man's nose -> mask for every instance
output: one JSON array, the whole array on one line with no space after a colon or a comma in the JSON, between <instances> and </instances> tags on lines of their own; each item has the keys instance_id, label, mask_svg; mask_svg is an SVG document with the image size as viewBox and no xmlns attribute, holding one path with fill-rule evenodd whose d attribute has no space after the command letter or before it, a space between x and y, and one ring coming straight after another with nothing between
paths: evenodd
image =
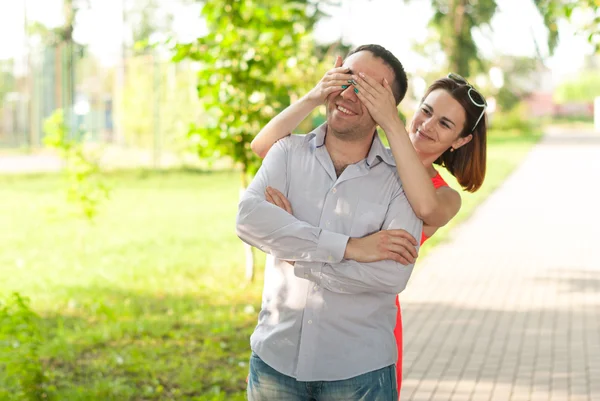
<instances>
[{"instance_id":1,"label":"man's nose","mask_svg":"<svg viewBox=\"0 0 600 401\"><path fill-rule=\"evenodd\" d=\"M353 102L358 102L359 100L355 92L355 88L354 85L349 84L348 87L341 92L341 95L343 99Z\"/></svg>"}]
</instances>

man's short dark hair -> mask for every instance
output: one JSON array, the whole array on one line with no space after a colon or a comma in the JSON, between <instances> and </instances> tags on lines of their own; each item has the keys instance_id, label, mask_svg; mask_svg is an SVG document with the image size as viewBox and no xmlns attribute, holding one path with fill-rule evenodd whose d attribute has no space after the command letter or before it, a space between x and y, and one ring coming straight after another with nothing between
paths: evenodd
<instances>
[{"instance_id":1,"label":"man's short dark hair","mask_svg":"<svg viewBox=\"0 0 600 401\"><path fill-rule=\"evenodd\" d=\"M397 106L406 95L408 83L407 82L407 76L403 66L401 63L390 51L379 45L373 44L368 44L366 45L362 45L350 51L347 56L348 57L356 53L363 51L367 51L371 52L373 56L377 57L383 60L385 64L389 66L393 71L395 76L395 80L391 85Z\"/></svg>"}]
</instances>

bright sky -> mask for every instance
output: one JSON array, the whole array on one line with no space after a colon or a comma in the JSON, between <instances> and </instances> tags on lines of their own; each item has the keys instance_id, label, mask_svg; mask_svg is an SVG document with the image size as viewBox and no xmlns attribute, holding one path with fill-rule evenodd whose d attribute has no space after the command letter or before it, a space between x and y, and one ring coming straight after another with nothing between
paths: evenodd
<instances>
[{"instance_id":1,"label":"bright sky","mask_svg":"<svg viewBox=\"0 0 600 401\"><path fill-rule=\"evenodd\" d=\"M414 0L407 5L398 0L350 0L342 2L343 6L332 10L332 17L322 22L316 32L318 39L322 41L337 40L341 35L352 44L377 43L386 47L399 57L409 73L421 68L426 69L431 60L424 59L411 49L414 42L424 39L427 34L427 23L432 12L428 1ZM500 12L495 15L490 28L478 32L476 37L485 55L498 54L526 55L531 56L535 54L534 36L545 54L546 36L541 19L536 10L532 0L498 0ZM123 0L90 0L92 11L80 13L75 37L80 42L88 44L90 51L99 56L106 64L114 63L119 55L120 41L124 35L121 24L121 5ZM0 0L0 59L22 56L24 51L23 17L26 4L28 19L40 21L49 26L60 25L62 18L62 0ZM554 55L547 63L556 79L575 73L582 64L585 56L593 51L582 35L575 36L573 28L562 24L561 41ZM195 5L193 9L177 6L175 2L165 1L166 6L174 9L179 37L190 39L202 31L203 25L199 17L200 5Z\"/></svg>"}]
</instances>

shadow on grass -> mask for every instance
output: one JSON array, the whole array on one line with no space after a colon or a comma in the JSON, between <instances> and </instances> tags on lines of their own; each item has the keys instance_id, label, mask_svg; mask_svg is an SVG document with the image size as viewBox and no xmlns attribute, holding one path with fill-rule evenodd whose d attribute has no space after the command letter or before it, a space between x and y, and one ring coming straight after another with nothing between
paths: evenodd
<instances>
[{"instance_id":1,"label":"shadow on grass","mask_svg":"<svg viewBox=\"0 0 600 401\"><path fill-rule=\"evenodd\" d=\"M44 364L58 390L58 399L117 400L154 400L177 399L212 400L223 399L232 400L243 399L249 352L249 337L256 323L257 305L251 305L243 295L226 303L215 302L211 294L179 295L169 294L157 295L111 288L83 288L67 288L72 298L61 313L51 313L44 316L48 340L42 352Z\"/></svg>"}]
</instances>

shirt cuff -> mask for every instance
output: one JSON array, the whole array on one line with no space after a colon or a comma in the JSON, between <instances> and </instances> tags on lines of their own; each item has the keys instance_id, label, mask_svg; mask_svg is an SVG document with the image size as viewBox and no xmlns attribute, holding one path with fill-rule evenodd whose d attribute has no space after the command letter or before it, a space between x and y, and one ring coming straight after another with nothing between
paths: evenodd
<instances>
[{"instance_id":1,"label":"shirt cuff","mask_svg":"<svg viewBox=\"0 0 600 401\"><path fill-rule=\"evenodd\" d=\"M339 263L343 258L349 238L348 236L330 231L322 230L319 239L317 247L318 253L324 255L324 259L329 263Z\"/></svg>"}]
</instances>

